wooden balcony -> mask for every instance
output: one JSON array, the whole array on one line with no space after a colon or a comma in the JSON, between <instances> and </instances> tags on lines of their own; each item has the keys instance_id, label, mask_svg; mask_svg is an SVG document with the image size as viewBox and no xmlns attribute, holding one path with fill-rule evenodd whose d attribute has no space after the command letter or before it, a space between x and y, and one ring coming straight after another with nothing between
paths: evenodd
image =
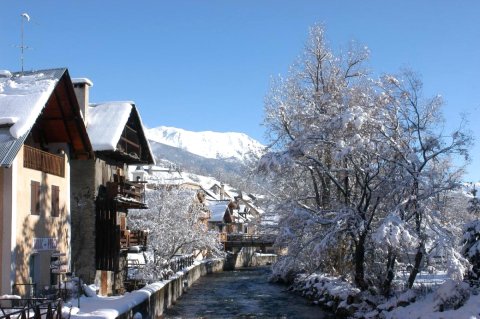
<instances>
[{"instance_id":1,"label":"wooden balcony","mask_svg":"<svg viewBox=\"0 0 480 319\"><path fill-rule=\"evenodd\" d=\"M50 174L62 177L65 177L65 162L64 157L49 153L26 145L24 145L24 167L44 172Z\"/></svg>"},{"instance_id":2,"label":"wooden balcony","mask_svg":"<svg viewBox=\"0 0 480 319\"><path fill-rule=\"evenodd\" d=\"M219 235L218 233L220 242L224 243L225 242L227 241L227 233L223 232L219 233Z\"/></svg>"},{"instance_id":3,"label":"wooden balcony","mask_svg":"<svg viewBox=\"0 0 480 319\"><path fill-rule=\"evenodd\" d=\"M114 182L107 182L107 191L108 197L114 200L123 207L128 208L135 208L139 209L143 208L147 208L144 199L145 183L128 181L123 180L119 180Z\"/></svg>"},{"instance_id":4,"label":"wooden balcony","mask_svg":"<svg viewBox=\"0 0 480 319\"><path fill-rule=\"evenodd\" d=\"M121 249L127 249L134 246L138 246L142 248L145 248L147 244L147 237L148 233L146 231L136 230L124 230L122 231L121 232L120 241L120 245Z\"/></svg>"}]
</instances>

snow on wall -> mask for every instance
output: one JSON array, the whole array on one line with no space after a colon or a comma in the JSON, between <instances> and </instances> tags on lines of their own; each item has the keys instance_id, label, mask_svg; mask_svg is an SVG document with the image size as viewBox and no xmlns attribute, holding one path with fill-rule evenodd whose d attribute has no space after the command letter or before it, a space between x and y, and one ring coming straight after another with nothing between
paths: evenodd
<instances>
[{"instance_id":1,"label":"snow on wall","mask_svg":"<svg viewBox=\"0 0 480 319\"><path fill-rule=\"evenodd\" d=\"M47 77L42 73L36 73L36 74L11 77L0 77L0 117L3 124L13 124L10 128L10 133L14 138L18 138L26 133L34 124L37 118L47 102L56 85L57 81Z\"/></svg>"},{"instance_id":2,"label":"snow on wall","mask_svg":"<svg viewBox=\"0 0 480 319\"><path fill-rule=\"evenodd\" d=\"M132 109L132 102L106 102L108 103L97 104L89 107L88 116L88 122L87 131L94 151L114 151L129 117Z\"/></svg>"}]
</instances>

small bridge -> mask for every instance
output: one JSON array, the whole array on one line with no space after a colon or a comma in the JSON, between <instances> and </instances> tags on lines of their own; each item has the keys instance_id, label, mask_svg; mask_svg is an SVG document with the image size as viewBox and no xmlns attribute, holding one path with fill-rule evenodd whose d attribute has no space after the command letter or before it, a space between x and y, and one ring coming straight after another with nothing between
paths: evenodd
<instances>
[{"instance_id":1,"label":"small bridge","mask_svg":"<svg viewBox=\"0 0 480 319\"><path fill-rule=\"evenodd\" d=\"M273 235L260 235L238 234L227 234L225 242L224 240L225 249L227 250L231 248L254 247L260 247L263 251L267 247L272 247L275 239Z\"/></svg>"}]
</instances>

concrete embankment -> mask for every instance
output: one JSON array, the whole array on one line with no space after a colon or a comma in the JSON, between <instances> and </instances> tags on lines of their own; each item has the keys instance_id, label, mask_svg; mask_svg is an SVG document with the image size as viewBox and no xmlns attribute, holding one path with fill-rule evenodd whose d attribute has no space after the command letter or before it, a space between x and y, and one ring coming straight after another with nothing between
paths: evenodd
<instances>
[{"instance_id":1,"label":"concrete embankment","mask_svg":"<svg viewBox=\"0 0 480 319\"><path fill-rule=\"evenodd\" d=\"M144 301L136 305L126 312L116 317L119 319L128 319L141 315L141 318L161 318L164 310L174 304L179 297L183 294L183 292L202 276L223 270L224 260L220 259L215 260L211 260L194 265L183 271L178 272L176 276L160 287L154 284L145 287L139 290L146 292Z\"/></svg>"},{"instance_id":2,"label":"concrete embankment","mask_svg":"<svg viewBox=\"0 0 480 319\"><path fill-rule=\"evenodd\" d=\"M73 306L65 307L64 311L65 315L73 319L81 319L87 317L101 319L120 319L141 318L161 318L167 308L175 304L178 298L196 281L201 277L208 274L237 268L269 265L276 260L276 256L269 254L259 254L254 252L254 250L243 250L234 254L229 254L226 259L204 260L176 273L174 277L167 281L160 281L146 286L141 289L133 291L122 296L102 297L98 296L84 297L78 301L78 307Z\"/></svg>"},{"instance_id":3,"label":"concrete embankment","mask_svg":"<svg viewBox=\"0 0 480 319\"><path fill-rule=\"evenodd\" d=\"M276 261L277 256L272 254L259 254L249 249L243 249L235 254L229 254L225 260L221 259L211 260L197 264L177 273L175 277L166 282L159 285L159 283L149 285L136 292L141 293L145 296L143 300L130 306L129 310L117 316L116 319L128 319L141 316L143 318L161 318L165 309L173 305L180 296L196 281L202 276L208 274L225 270L232 270L236 268L262 266L269 265Z\"/></svg>"},{"instance_id":4,"label":"concrete embankment","mask_svg":"<svg viewBox=\"0 0 480 319\"><path fill-rule=\"evenodd\" d=\"M255 248L242 248L239 252L233 253L228 253L225 262L224 266L224 270L232 270L243 267L254 267L271 265L277 261L277 255L273 254L264 254L255 252Z\"/></svg>"}]
</instances>

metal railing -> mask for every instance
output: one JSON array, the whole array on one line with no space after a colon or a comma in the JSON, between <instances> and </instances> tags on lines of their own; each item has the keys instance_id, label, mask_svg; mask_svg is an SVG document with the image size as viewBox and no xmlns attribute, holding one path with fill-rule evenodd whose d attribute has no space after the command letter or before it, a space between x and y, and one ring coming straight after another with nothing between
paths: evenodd
<instances>
[{"instance_id":1,"label":"metal railing","mask_svg":"<svg viewBox=\"0 0 480 319\"><path fill-rule=\"evenodd\" d=\"M271 235L260 235L238 234L227 234L227 240L224 242L225 246L232 247L243 247L268 246L272 246L275 240L275 237Z\"/></svg>"},{"instance_id":2,"label":"metal railing","mask_svg":"<svg viewBox=\"0 0 480 319\"><path fill-rule=\"evenodd\" d=\"M12 286L12 290L13 294L31 298L33 298L37 297L36 294L37 289L36 288L36 284L34 283L14 283Z\"/></svg>"},{"instance_id":3,"label":"metal railing","mask_svg":"<svg viewBox=\"0 0 480 319\"><path fill-rule=\"evenodd\" d=\"M24 167L44 172L62 177L65 177L65 162L64 157L49 153L26 145L24 145L24 159L23 163Z\"/></svg>"},{"instance_id":4,"label":"metal railing","mask_svg":"<svg viewBox=\"0 0 480 319\"><path fill-rule=\"evenodd\" d=\"M4 299L0 299L0 319L28 319L32 318L35 319L62 319L62 307L63 303L61 299L53 301L42 298L30 298L22 299L6 298ZM5 305L5 303L10 303L10 305Z\"/></svg>"},{"instance_id":5,"label":"metal railing","mask_svg":"<svg viewBox=\"0 0 480 319\"><path fill-rule=\"evenodd\" d=\"M160 277L156 280L167 280L171 278L175 273L190 266L194 263L195 259L193 255L182 255L173 257L169 262L165 262L162 266L160 270ZM146 284L144 280L137 278L135 278L137 274L144 266L144 264L141 264L136 261L127 261L126 277L124 281L125 287L127 291L131 291L142 287Z\"/></svg>"}]
</instances>

